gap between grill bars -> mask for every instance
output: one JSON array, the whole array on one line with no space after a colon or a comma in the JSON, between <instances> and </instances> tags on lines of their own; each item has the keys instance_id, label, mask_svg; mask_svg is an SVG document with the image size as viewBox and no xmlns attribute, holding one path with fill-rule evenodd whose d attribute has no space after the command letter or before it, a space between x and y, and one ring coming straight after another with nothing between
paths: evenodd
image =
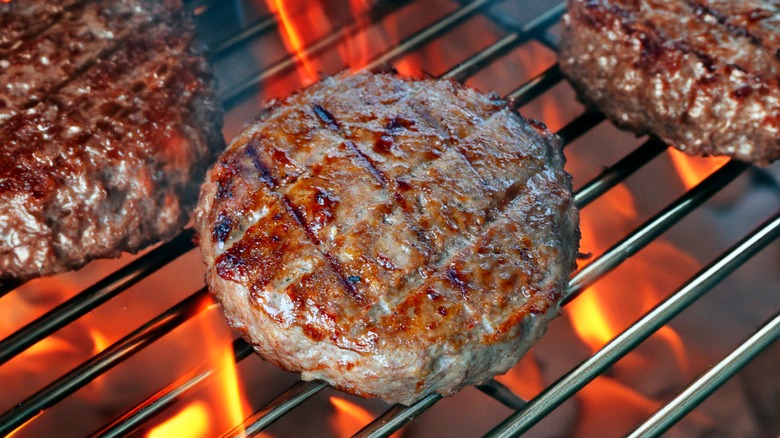
<instances>
[{"instance_id":1,"label":"gap between grill bars","mask_svg":"<svg viewBox=\"0 0 780 438\"><path fill-rule=\"evenodd\" d=\"M515 436L527 430L712 288L780 235L780 216L775 215L720 255L676 291L601 349L527 403L494 379L477 388L516 412L490 432L491 436ZM203 304L207 299L205 290L200 290L147 323L0 416L0 434L9 433L204 310ZM191 229L115 272L0 342L0 363L4 363L51 334L89 312L193 248ZM671 203L577 272L571 280L566 303L657 238L751 167L733 160ZM779 317L775 317L711 371L704 374L677 398L648 419L636 432L658 434L672 425L748 361L780 336ZM564 4L559 4L521 27L511 30L493 44L441 75L462 83L513 49L531 40L539 41L546 46L555 46L548 31L564 13ZM209 379L217 370L195 368L96 432L94 436L121 436L131 432ZM651 138L580 188L575 195L577 206L584 208L666 150L666 145ZM367 68L372 69L393 61L442 36L459 24L478 14L489 17L485 10L500 1L477 0L469 2L370 61ZM323 383L299 381L226 435L239 436L243 427L249 435L258 433L327 386ZM430 395L411 407L395 405L363 429L356 436L388 436L438 402L439 395ZM288 57L221 95L228 110L251 97L259 85L296 67L296 58ZM508 94L507 98L516 109L542 95L563 79L556 64ZM246 41L276 28L275 17L265 17L216 45L210 54L213 59ZM603 115L588 110L558 131L567 146L603 121ZM310 56L321 53L359 30L357 20L305 49ZM364 18L372 22L381 20L410 1L387 3ZM234 357L238 362L250 355L252 349L242 339L234 341ZM0 296L10 293L20 284L10 281L0 286ZM206 13L216 5L207 1L197 5Z\"/></svg>"}]
</instances>

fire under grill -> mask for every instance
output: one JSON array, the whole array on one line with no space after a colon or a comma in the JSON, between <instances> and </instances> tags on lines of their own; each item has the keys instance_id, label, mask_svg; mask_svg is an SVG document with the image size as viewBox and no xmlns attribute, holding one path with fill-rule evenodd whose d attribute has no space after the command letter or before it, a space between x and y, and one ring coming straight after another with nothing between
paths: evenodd
<instances>
[{"instance_id":1,"label":"fire under grill","mask_svg":"<svg viewBox=\"0 0 780 438\"><path fill-rule=\"evenodd\" d=\"M221 95L227 112L226 135L232 137L244 121L251 120L262 99L284 94L306 84L298 73L306 59L326 59L346 40L368 32L379 23L394 23L399 35L380 35L392 43L374 50L360 65L375 70L410 59L438 58L431 74L476 86L488 82L483 91L498 90L523 114L546 121L564 140L575 184L577 204L587 218L591 209L605 209L601 201L643 172L656 172L655 163L674 151L653 137L636 139L617 132L601 114L578 105L555 62L558 23L566 10L563 3L490 1L452 2L380 1L363 10L340 15L332 10L346 6L324 5L319 9L331 20L331 29L301 46L294 55L265 41L278 38L283 17L258 4L193 0L187 5L196 12L200 29L221 84ZM456 395L503 405L502 417L482 428L491 437L515 436L530 430L637 348L682 312L703 312L699 304L711 290L723 290L720 296L754 293L765 298L739 341L681 385L627 431L632 436L657 435L673 427L761 353L777 355L772 345L780 336L780 294L776 274L780 222L777 165L761 168L732 160L706 172L687 188L675 180L676 192L662 194L626 229L613 227L614 238L592 254L571 278L565 310L638 255L671 233L685 234L698 229L699 211L708 208L728 218L719 228L703 226L700 234L692 236L681 250L698 254L712 249L695 268L668 290L594 352L575 357L575 363L526 399L498 378ZM181 302L156 308L144 322L96 350L86 360L38 385L13 394L0 419L0 435L30 436L26 430L47 422L47 411L72 398L83 389L100 383L114 369L135 367L134 357L202 314L216 308L204 287L185 290ZM35 318L13 329L0 343L0 371L53 335L115 301L130 289L163 272L178 269L182 259L195 260L192 229L185 230L179 236L121 264L113 264L90 285L79 289ZM222 371L218 366L200 366L180 373L119 410L104 409L103 416L89 430L96 436L120 436L144 433ZM254 413L219 432L227 436L255 435L290 415L317 415L306 403L328 388L325 383L297 381L251 406ZM442 397L432 394L412 406L371 404L380 413L363 423L356 436L389 436L403 427L410 431L420 415L433 410ZM10 282L0 285L0 315L11 314L9 298L26 293L28 285ZM750 274L757 282L737 291L727 279L744 264L757 266ZM236 364L252 356L251 346L238 337L231 345ZM603 148L610 155L578 174L578 156L598 156ZM540 61L518 73L513 70L521 51ZM308 2L296 2L283 12L292 16L311 12ZM698 318L700 333L723 323L715 316ZM643 276L659 275L670 268L662 256ZM341 60L318 64L329 75L348 66ZM720 246L711 243L712 234L724 228L733 231ZM474 29L492 33L481 43L461 44L481 38ZM456 49L468 52L454 62L446 55ZM777 388L776 371L762 377ZM636 298L635 290L622 290L626 302ZM762 410L778 415L777 406L758 406ZM201 345L188 345L191 354L197 355ZM649 195L661 189L647 186L642 193ZM549 121L551 114L571 114ZM759 202L742 201L757 194ZM614 223L601 220L603 227L612 228ZM761 257L775 257L766 262L756 262ZM483 417L464 420L483 423ZM199 272L175 275L200 276ZM780 430L763 430L774 435Z\"/></svg>"}]
</instances>

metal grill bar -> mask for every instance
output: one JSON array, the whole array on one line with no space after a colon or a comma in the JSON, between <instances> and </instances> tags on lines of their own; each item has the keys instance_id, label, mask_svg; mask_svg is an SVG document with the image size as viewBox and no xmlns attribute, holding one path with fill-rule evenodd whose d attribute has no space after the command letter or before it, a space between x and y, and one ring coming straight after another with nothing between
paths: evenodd
<instances>
[{"instance_id":1,"label":"metal grill bar","mask_svg":"<svg viewBox=\"0 0 780 438\"><path fill-rule=\"evenodd\" d=\"M166 263L180 256L194 248L192 240L194 234L193 230L186 230L177 237L115 272L29 324L0 342L0 365L66 325L74 321L140 281L147 276L161 268Z\"/></svg>"},{"instance_id":2,"label":"metal grill bar","mask_svg":"<svg viewBox=\"0 0 780 438\"><path fill-rule=\"evenodd\" d=\"M418 33L400 42L392 49L368 63L363 69L372 71L397 59L401 56L412 51L439 36L440 36L480 11L496 2L496 0L476 0L459 9Z\"/></svg>"},{"instance_id":3,"label":"metal grill bar","mask_svg":"<svg viewBox=\"0 0 780 438\"><path fill-rule=\"evenodd\" d=\"M313 381L307 382L299 380L269 404L249 417L240 425L223 435L229 437L252 436L256 435L287 413L297 407L323 389L328 386L327 383L320 381Z\"/></svg>"},{"instance_id":4,"label":"metal grill bar","mask_svg":"<svg viewBox=\"0 0 780 438\"><path fill-rule=\"evenodd\" d=\"M498 401L511 409L517 410L524 406L527 402L513 392L507 387L501 383L491 378L490 380L482 384L475 385L475 387L487 395Z\"/></svg>"},{"instance_id":5,"label":"metal grill bar","mask_svg":"<svg viewBox=\"0 0 780 438\"><path fill-rule=\"evenodd\" d=\"M529 81L508 95L507 98L515 109L531 101L559 83L563 76L557 63L552 66Z\"/></svg>"},{"instance_id":6,"label":"metal grill bar","mask_svg":"<svg viewBox=\"0 0 780 438\"><path fill-rule=\"evenodd\" d=\"M528 430L545 416L616 362L727 276L780 235L780 215L776 215L758 228L702 270L677 291L650 311L597 352L547 388L525 406L503 422L488 435L492 438L517 436Z\"/></svg>"},{"instance_id":7,"label":"metal grill bar","mask_svg":"<svg viewBox=\"0 0 780 438\"><path fill-rule=\"evenodd\" d=\"M272 30L277 29L277 19L273 16L262 18L262 19L233 36L221 42L215 47L209 50L208 54L213 62L225 54L239 45Z\"/></svg>"},{"instance_id":8,"label":"metal grill bar","mask_svg":"<svg viewBox=\"0 0 780 438\"><path fill-rule=\"evenodd\" d=\"M396 404L356 434L353 436L356 438L363 438L388 436L399 429L413 419L442 399L441 395L434 393L427 396L410 406Z\"/></svg>"},{"instance_id":9,"label":"metal grill bar","mask_svg":"<svg viewBox=\"0 0 780 438\"><path fill-rule=\"evenodd\" d=\"M199 313L210 298L205 288L197 292L148 322L132 333L113 344L100 353L17 405L12 409L0 416L0 435L8 434L49 407L55 404L84 386L102 374L146 347Z\"/></svg>"},{"instance_id":10,"label":"metal grill bar","mask_svg":"<svg viewBox=\"0 0 780 438\"><path fill-rule=\"evenodd\" d=\"M732 181L751 166L743 162L731 161L712 174L648 221L619 243L606 251L598 258L577 272L570 281L569 290L563 304L569 302L587 287L595 282L652 241Z\"/></svg>"},{"instance_id":11,"label":"metal grill bar","mask_svg":"<svg viewBox=\"0 0 780 438\"><path fill-rule=\"evenodd\" d=\"M614 165L604 171L598 176L587 183L575 193L575 201L579 209L583 208L602 195L656 157L668 149L667 145L656 139L650 139L637 148Z\"/></svg>"},{"instance_id":12,"label":"metal grill bar","mask_svg":"<svg viewBox=\"0 0 780 438\"><path fill-rule=\"evenodd\" d=\"M474 56L440 76L445 79L453 79L459 82L463 82L469 77L489 64L525 42L542 30L549 27L559 20L565 10L565 4L561 3L523 26L518 31L508 34L492 45Z\"/></svg>"},{"instance_id":13,"label":"metal grill bar","mask_svg":"<svg viewBox=\"0 0 780 438\"><path fill-rule=\"evenodd\" d=\"M218 370L209 368L193 370L185 374L145 401L119 417L90 436L97 437L118 437L125 436L176 402L178 398L186 395L218 374ZM234 359L237 363L248 357L253 351L252 347L240 337L233 342Z\"/></svg>"},{"instance_id":14,"label":"metal grill bar","mask_svg":"<svg viewBox=\"0 0 780 438\"><path fill-rule=\"evenodd\" d=\"M299 58L295 56L290 56L270 66L252 78L222 93L221 98L226 109L229 110L235 107L247 93L257 90L260 84L276 76L293 71L300 62ZM303 56L314 56L321 53L330 48L342 40L348 38L361 30L361 20L357 20L348 25L303 49ZM367 19L372 23L383 18L406 2L390 2L381 9L368 14Z\"/></svg>"},{"instance_id":15,"label":"metal grill bar","mask_svg":"<svg viewBox=\"0 0 780 438\"><path fill-rule=\"evenodd\" d=\"M780 314L777 315L721 361L699 377L681 393L655 413L644 423L629 435L630 438L649 437L658 437L680 420L732 377L757 355L780 338Z\"/></svg>"}]
</instances>

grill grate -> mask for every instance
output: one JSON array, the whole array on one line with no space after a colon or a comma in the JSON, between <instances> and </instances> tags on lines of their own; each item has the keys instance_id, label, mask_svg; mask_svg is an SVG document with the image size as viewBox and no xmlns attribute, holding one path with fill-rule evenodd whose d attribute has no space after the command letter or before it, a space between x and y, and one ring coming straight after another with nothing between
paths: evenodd
<instances>
[{"instance_id":1,"label":"grill grate","mask_svg":"<svg viewBox=\"0 0 780 438\"><path fill-rule=\"evenodd\" d=\"M601 349L527 403L495 379L476 388L512 409L514 413L490 432L490 436L514 436L526 431L711 289L740 266L780 236L780 215L776 214L710 263L675 292ZM207 291L201 289L28 398L0 416L0 435L7 434L34 418L45 409L61 401L104 373L206 309ZM121 268L0 342L0 364L9 361L41 340L93 310L192 249L193 230L185 230L181 235ZM478 15L486 17L508 31L502 38L446 72L441 76L464 82L514 49L532 40L554 49L557 41L550 31L564 13L565 4L558 4L521 26L514 26L490 16L488 9L499 1L477 0L465 4L370 61L367 68L374 69L393 61L444 35L466 20ZM576 273L571 280L566 302L576 299L577 295L646 246L748 170L758 171L747 164L731 161L673 202ZM780 315L773 318L754 335L652 416L634 432L635 436L660 433L672 426L756 355L780 337ZM182 376L96 432L94 436L123 436L133 431L208 380L218 369L196 369ZM575 194L575 202L582 209L620 183L666 150L666 144L650 139L582 186ZM250 436L258 433L326 387L325 383L299 381L225 435L238 437L244 429ZM393 406L358 433L360 437L388 436L441 400L439 395L430 395L412 406ZM298 61L291 56L265 68L250 79L223 92L222 97L227 110L231 110L254 95L262 84L295 69ZM362 20L379 22L410 1L382 2L367 15L339 29L305 49L307 55L317 55L333 47L345 38L359 32ZM248 41L277 29L276 18L267 16L212 45L211 58L213 62ZM508 94L507 98L516 109L543 94L563 80L560 70L554 65ZM605 120L602 114L587 110L558 131L566 146ZM218 2L210 0L192 1L189 5L200 15L211 14ZM235 360L239 362L251 354L251 347L240 338L233 343ZM10 281L0 286L0 297L12 292L20 284Z\"/></svg>"}]
</instances>

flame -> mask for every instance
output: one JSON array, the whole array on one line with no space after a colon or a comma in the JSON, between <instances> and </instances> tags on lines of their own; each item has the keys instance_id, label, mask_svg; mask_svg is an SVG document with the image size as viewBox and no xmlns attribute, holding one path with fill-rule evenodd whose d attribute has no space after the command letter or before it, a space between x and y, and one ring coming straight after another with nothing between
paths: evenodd
<instances>
[{"instance_id":1,"label":"flame","mask_svg":"<svg viewBox=\"0 0 780 438\"><path fill-rule=\"evenodd\" d=\"M234 358L230 333L212 296L210 296L201 304L204 308L193 322L196 326L199 337L196 341L207 358L207 367L215 372L208 386L198 393L198 398L189 403L186 408L152 429L147 438L167 436L188 437L214 436L241 424L249 411L244 400Z\"/></svg>"},{"instance_id":2,"label":"flame","mask_svg":"<svg viewBox=\"0 0 780 438\"><path fill-rule=\"evenodd\" d=\"M673 148L669 148L669 155L681 181L687 190L695 186L702 180L715 171L724 165L729 161L729 157L695 157L686 154Z\"/></svg>"},{"instance_id":3,"label":"flame","mask_svg":"<svg viewBox=\"0 0 780 438\"><path fill-rule=\"evenodd\" d=\"M272 13L278 17L282 39L289 52L297 59L301 66L299 74L304 85L313 83L320 79L317 65L306 53L307 38L318 32L325 25L329 25L329 21L319 2L306 2L300 5L295 2L280 0L267 0L267 4Z\"/></svg>"},{"instance_id":4,"label":"flame","mask_svg":"<svg viewBox=\"0 0 780 438\"><path fill-rule=\"evenodd\" d=\"M611 378L601 376L594 380L579 392L579 400L581 404L581 409L577 424L578 436L623 436L660 407L660 403L646 397L638 392Z\"/></svg>"},{"instance_id":5,"label":"flame","mask_svg":"<svg viewBox=\"0 0 780 438\"><path fill-rule=\"evenodd\" d=\"M164 423L154 428L147 434L147 438L165 438L169 437L186 438L197 438L210 436L206 432L210 426L208 407L204 402L197 401L190 404L176 414Z\"/></svg>"},{"instance_id":6,"label":"flame","mask_svg":"<svg viewBox=\"0 0 780 438\"><path fill-rule=\"evenodd\" d=\"M347 61L347 64L351 71L356 71L369 63L371 50L370 45L370 40L367 36L359 35L358 36L346 38L339 44L339 51L341 58ZM350 0L349 4L352 16L356 18L356 24L359 29L367 30L371 24L366 13L370 6L370 4L364 0Z\"/></svg>"},{"instance_id":7,"label":"flame","mask_svg":"<svg viewBox=\"0 0 780 438\"><path fill-rule=\"evenodd\" d=\"M336 408L336 414L332 420L334 429L337 436L351 436L361 428L372 421L374 417L369 411L358 405L338 397L330 397L330 403Z\"/></svg>"},{"instance_id":8,"label":"flame","mask_svg":"<svg viewBox=\"0 0 780 438\"><path fill-rule=\"evenodd\" d=\"M597 350L658 303L665 295L679 286L678 277L694 273L700 264L689 256L662 239L658 240L627 261L618 269L592 286L568 305L565 311L569 316L576 332L591 349ZM630 228L638 218L630 190L624 185L618 185L604 196L605 206L587 211L592 214L583 214L581 224L583 239L583 246L586 251L600 252L613 243L614 234ZM684 349L678 335L668 327L654 335L666 340L677 357L684 357Z\"/></svg>"},{"instance_id":9,"label":"flame","mask_svg":"<svg viewBox=\"0 0 780 438\"><path fill-rule=\"evenodd\" d=\"M664 239L659 238L589 288L565 307L564 311L577 335L594 352L601 348L657 304L700 268L700 263ZM578 394L583 409L576 429L579 436L616 436L624 434L657 408L658 403L644 396L636 389L680 385L687 381L688 359L682 339L674 329L668 325L663 327L611 368L609 377L600 376ZM598 200L599 206L583 211L581 226L583 238L583 251L601 253L635 227L640 219L635 207L634 197L627 186L619 185Z\"/></svg>"},{"instance_id":10,"label":"flame","mask_svg":"<svg viewBox=\"0 0 780 438\"><path fill-rule=\"evenodd\" d=\"M505 374L497 377L495 379L508 387L514 392L526 400L530 400L542 391L546 387L540 367L533 354L533 349L527 352L519 363Z\"/></svg>"},{"instance_id":11,"label":"flame","mask_svg":"<svg viewBox=\"0 0 780 438\"><path fill-rule=\"evenodd\" d=\"M26 421L21 425L19 426L7 435L6 438L10 438L14 436L24 428L34 421L41 415L44 413L40 412L36 414L33 417Z\"/></svg>"}]
</instances>

